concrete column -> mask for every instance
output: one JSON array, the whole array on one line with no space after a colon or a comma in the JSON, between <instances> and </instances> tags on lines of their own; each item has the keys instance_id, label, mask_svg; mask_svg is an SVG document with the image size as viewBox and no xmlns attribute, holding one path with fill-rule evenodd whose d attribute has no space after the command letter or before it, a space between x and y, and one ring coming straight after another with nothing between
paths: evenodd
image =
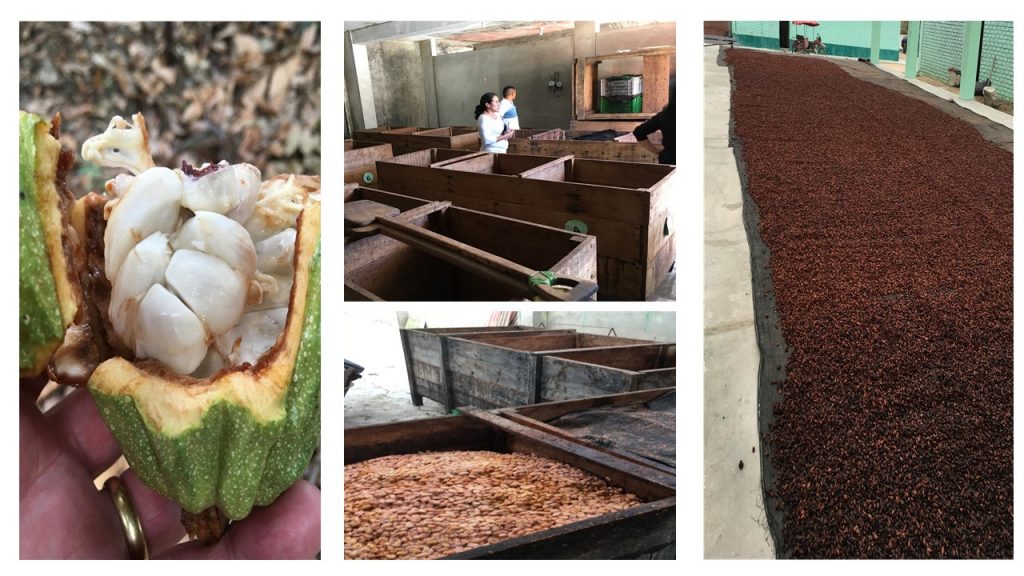
<instances>
[{"instance_id":1,"label":"concrete column","mask_svg":"<svg viewBox=\"0 0 1024 576\"><path fill-rule=\"evenodd\" d=\"M439 120L439 111L435 76L434 59L434 40L425 40L417 42L419 47L423 80L427 125L432 128L436 127L440 127Z\"/></svg>"},{"instance_id":2,"label":"concrete column","mask_svg":"<svg viewBox=\"0 0 1024 576\"><path fill-rule=\"evenodd\" d=\"M907 48L905 62L905 77L908 79L913 79L917 77L919 64L920 55L919 51L921 31L921 21L910 21L908 28Z\"/></svg>"},{"instance_id":3,"label":"concrete column","mask_svg":"<svg viewBox=\"0 0 1024 576\"><path fill-rule=\"evenodd\" d=\"M349 130L354 130L377 127L377 123L367 51L365 45L352 43L351 32L345 32L345 43L344 69L345 77L345 94L351 115L352 125Z\"/></svg>"},{"instance_id":4,"label":"concrete column","mask_svg":"<svg viewBox=\"0 0 1024 576\"><path fill-rule=\"evenodd\" d=\"M589 57L596 56L596 25L594 21L575 21L574 26L573 38L574 42L574 57L578 59Z\"/></svg>"},{"instance_id":5,"label":"concrete column","mask_svg":"<svg viewBox=\"0 0 1024 576\"><path fill-rule=\"evenodd\" d=\"M872 64L878 65L880 60L881 25L881 21L872 21L871 26L871 39L870 60Z\"/></svg>"},{"instance_id":6,"label":"concrete column","mask_svg":"<svg viewBox=\"0 0 1024 576\"><path fill-rule=\"evenodd\" d=\"M573 90L573 120L585 118L587 113L585 101L585 93L586 89L584 75L584 59L590 57L597 56L597 36L596 23L592 21L575 21L573 35L573 56L575 60L574 66L576 73Z\"/></svg>"},{"instance_id":7,"label":"concrete column","mask_svg":"<svg viewBox=\"0 0 1024 576\"><path fill-rule=\"evenodd\" d=\"M981 33L981 21L966 21L965 27L962 63L961 67L960 100L973 100L975 87L978 71L978 60L980 51Z\"/></svg>"}]
</instances>

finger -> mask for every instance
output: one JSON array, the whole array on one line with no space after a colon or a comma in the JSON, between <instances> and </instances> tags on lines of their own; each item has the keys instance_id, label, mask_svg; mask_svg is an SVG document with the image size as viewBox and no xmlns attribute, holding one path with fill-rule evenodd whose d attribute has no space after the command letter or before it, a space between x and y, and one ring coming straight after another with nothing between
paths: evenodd
<instances>
[{"instance_id":1,"label":"finger","mask_svg":"<svg viewBox=\"0 0 1024 576\"><path fill-rule=\"evenodd\" d=\"M231 525L222 540L213 546L205 546L192 541L175 547L165 553L164 558L191 559L313 559L320 548L320 491L308 482L300 480L285 492L269 507L255 508L247 518Z\"/></svg>"},{"instance_id":2,"label":"finger","mask_svg":"<svg viewBox=\"0 0 1024 576\"><path fill-rule=\"evenodd\" d=\"M72 393L45 415L56 437L65 439L75 454L89 471L97 476L108 468L121 454L118 444L103 420L91 395L87 390L79 389Z\"/></svg>"},{"instance_id":3,"label":"finger","mask_svg":"<svg viewBox=\"0 0 1024 576\"><path fill-rule=\"evenodd\" d=\"M134 471L129 469L121 475L121 479L127 487L142 526L149 550L150 556L154 557L178 543L185 534L184 529L180 521L181 508L176 503L164 497L145 486Z\"/></svg>"},{"instance_id":4,"label":"finger","mask_svg":"<svg viewBox=\"0 0 1024 576\"><path fill-rule=\"evenodd\" d=\"M96 491L91 477L76 458L64 451L64 445L50 433L46 420L33 404L22 403L20 419L20 536L19 543L21 558L124 558L127 553L123 535L113 503L107 494Z\"/></svg>"}]
</instances>

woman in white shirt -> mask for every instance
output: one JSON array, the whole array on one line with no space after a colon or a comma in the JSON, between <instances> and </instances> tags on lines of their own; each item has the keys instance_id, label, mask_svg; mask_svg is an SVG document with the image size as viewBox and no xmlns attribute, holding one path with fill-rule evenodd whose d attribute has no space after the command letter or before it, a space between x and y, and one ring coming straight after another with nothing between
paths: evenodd
<instances>
[{"instance_id":1,"label":"woman in white shirt","mask_svg":"<svg viewBox=\"0 0 1024 576\"><path fill-rule=\"evenodd\" d=\"M499 108L499 98L495 93L489 92L481 96L480 103L476 108L474 113L477 121L477 125L481 140L481 151L502 153L506 152L508 147L508 140L514 136L514 131L509 130L498 112Z\"/></svg>"}]
</instances>

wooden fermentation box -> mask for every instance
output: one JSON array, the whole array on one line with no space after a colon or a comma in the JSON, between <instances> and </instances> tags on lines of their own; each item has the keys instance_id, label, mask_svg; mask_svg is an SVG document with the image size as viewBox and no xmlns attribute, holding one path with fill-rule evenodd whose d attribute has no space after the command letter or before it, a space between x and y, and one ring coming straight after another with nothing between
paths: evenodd
<instances>
[{"instance_id":1,"label":"wooden fermentation box","mask_svg":"<svg viewBox=\"0 0 1024 576\"><path fill-rule=\"evenodd\" d=\"M375 233L376 224L349 228L349 210L346 209L345 300L458 301L488 301L522 299L533 295L528 273L519 277L508 276L508 266L514 266L525 270L550 272L559 278L577 279L592 286L597 277L595 237L453 206L447 202L437 202L366 188L357 188L345 194L347 207L358 200L395 208L388 224ZM580 296L593 299L594 291ZM574 289L566 299L573 299Z\"/></svg>"},{"instance_id":2,"label":"wooden fermentation box","mask_svg":"<svg viewBox=\"0 0 1024 576\"><path fill-rule=\"evenodd\" d=\"M449 127L432 129L417 127L401 127L383 130L354 131L355 138L391 144L395 155L399 155L420 150L433 148L456 149L479 151L481 146L478 131L474 128Z\"/></svg>"},{"instance_id":3,"label":"wooden fermentation box","mask_svg":"<svg viewBox=\"0 0 1024 576\"><path fill-rule=\"evenodd\" d=\"M489 152L426 165L411 163L401 156L378 162L379 187L386 190L431 200L447 200L458 206L553 227L583 232L598 236L598 282L602 299L627 300L645 300L651 297L675 260L674 229L670 219L671 195L675 170L670 166L565 158L548 158L547 162L534 159L532 165L517 173L502 171L480 172L473 169ZM516 161L513 155L491 159L494 166L510 166Z\"/></svg>"},{"instance_id":4,"label":"wooden fermentation box","mask_svg":"<svg viewBox=\"0 0 1024 576\"><path fill-rule=\"evenodd\" d=\"M665 387L564 401L499 409L496 413L523 425L574 441L597 450L674 476L676 472L675 413L675 387L672 381Z\"/></svg>"},{"instance_id":5,"label":"wooden fermentation box","mask_svg":"<svg viewBox=\"0 0 1024 576\"><path fill-rule=\"evenodd\" d=\"M371 185L377 180L376 161L393 157L391 144L370 141L354 140L344 140L344 183L358 183L362 185Z\"/></svg>"},{"instance_id":6,"label":"wooden fermentation box","mask_svg":"<svg viewBox=\"0 0 1024 576\"><path fill-rule=\"evenodd\" d=\"M558 129L532 134L521 134L518 130L515 137L509 141L508 154L528 154L546 156L574 155L576 158L641 163L658 164L658 155L637 142L601 141L577 140L578 136L594 132L588 131L566 131Z\"/></svg>"},{"instance_id":7,"label":"wooden fermentation box","mask_svg":"<svg viewBox=\"0 0 1024 576\"><path fill-rule=\"evenodd\" d=\"M420 406L423 396L441 403L448 409L464 406L486 409L509 407L665 386L668 381L674 382L675 347L671 344L656 344L643 340L579 333L572 330L524 331L516 333L436 335L414 330L401 330L412 403ZM608 358L621 359L632 354L646 359L650 371L617 369L611 359L604 365L573 361L574 354L586 352L585 358L604 355ZM635 361L630 366L637 369L641 361Z\"/></svg>"},{"instance_id":8,"label":"wooden fermentation box","mask_svg":"<svg viewBox=\"0 0 1024 576\"><path fill-rule=\"evenodd\" d=\"M426 451L487 450L504 453L530 454L566 463L603 478L608 482L638 496L644 503L632 508L472 549L446 557L452 559L602 559L650 557L675 558L675 498L674 477L557 436L551 435L490 413L468 414L349 429L345 430L345 465L394 454L409 454Z\"/></svg>"}]
</instances>

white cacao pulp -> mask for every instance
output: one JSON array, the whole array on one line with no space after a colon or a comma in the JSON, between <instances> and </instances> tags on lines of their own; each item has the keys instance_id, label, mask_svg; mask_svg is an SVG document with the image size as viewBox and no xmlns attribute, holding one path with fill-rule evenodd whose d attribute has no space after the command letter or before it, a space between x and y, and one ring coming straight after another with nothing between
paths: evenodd
<instances>
[{"instance_id":1,"label":"white cacao pulp","mask_svg":"<svg viewBox=\"0 0 1024 576\"><path fill-rule=\"evenodd\" d=\"M203 166L181 170L155 167L150 155L144 117L136 113L132 124L116 116L105 133L90 138L83 146L83 158L98 165L128 169L133 175L122 174L106 183L110 199L104 241L105 273L112 286L109 316L118 338L140 358L158 359L177 373L205 377L223 368L254 362L276 342L284 327L293 276L297 218L302 206L294 186L270 185L261 188L260 170L250 164Z\"/></svg>"}]
</instances>

